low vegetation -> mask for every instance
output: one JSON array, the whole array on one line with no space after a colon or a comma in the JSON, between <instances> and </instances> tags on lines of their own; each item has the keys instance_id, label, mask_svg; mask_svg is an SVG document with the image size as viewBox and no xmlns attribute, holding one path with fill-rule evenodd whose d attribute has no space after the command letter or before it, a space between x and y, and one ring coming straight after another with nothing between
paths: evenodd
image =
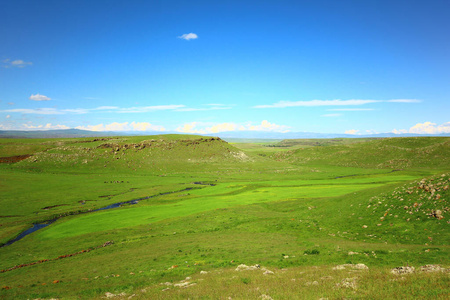
<instances>
[{"instance_id":1,"label":"low vegetation","mask_svg":"<svg viewBox=\"0 0 450 300\"><path fill-rule=\"evenodd\" d=\"M2 207L0 218L0 283L0 297L7 299L93 298L142 299L289 299L296 298L327 299L358 298L383 299L425 298L445 299L449 292L450 223L449 218L450 138L418 138L303 140L249 143L228 143L218 138L182 135L54 139L0 139L0 203ZM55 220L52 224L13 243L7 243L33 225Z\"/></svg>"}]
</instances>

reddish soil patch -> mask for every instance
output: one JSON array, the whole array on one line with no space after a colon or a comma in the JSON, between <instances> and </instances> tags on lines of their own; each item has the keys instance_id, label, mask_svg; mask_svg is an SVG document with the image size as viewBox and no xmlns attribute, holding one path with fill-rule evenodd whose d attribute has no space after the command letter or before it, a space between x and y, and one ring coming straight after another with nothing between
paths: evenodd
<instances>
[{"instance_id":1,"label":"reddish soil patch","mask_svg":"<svg viewBox=\"0 0 450 300\"><path fill-rule=\"evenodd\" d=\"M21 155L17 156L5 157L0 157L0 163L15 163L21 161L30 157L32 155Z\"/></svg>"}]
</instances>

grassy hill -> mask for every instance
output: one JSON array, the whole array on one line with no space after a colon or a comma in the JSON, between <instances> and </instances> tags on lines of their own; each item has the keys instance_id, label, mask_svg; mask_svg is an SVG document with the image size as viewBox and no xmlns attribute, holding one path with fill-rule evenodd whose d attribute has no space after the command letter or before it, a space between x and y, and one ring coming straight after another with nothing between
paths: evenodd
<instances>
[{"instance_id":1,"label":"grassy hill","mask_svg":"<svg viewBox=\"0 0 450 300\"><path fill-rule=\"evenodd\" d=\"M417 272L406 278L389 273L392 268L406 265L418 267L429 264L449 268L449 230L450 138L408 138L364 140L281 141L282 147L269 147L265 144L229 144L218 138L181 135L158 136L61 139L0 139L0 197L1 211L0 242L5 243L36 223L57 219L54 223L10 245L0 248L0 265L1 297L9 299L48 298L77 298L88 299L106 297L146 299L201 298L260 298L267 294L274 298L292 299L294 291L308 297L341 298L348 297L384 298L392 296L401 300L402 292L420 297L443 298L449 293L447 272ZM246 271L234 271L240 264L264 266ZM115 203L123 203L119 208L95 211ZM369 271L353 269L357 263L368 265ZM350 264L341 271L332 269L341 264Z\"/></svg>"},{"instance_id":2,"label":"grassy hill","mask_svg":"<svg viewBox=\"0 0 450 300\"><path fill-rule=\"evenodd\" d=\"M332 142L330 146L310 148L301 148L286 152L274 154L274 159L285 160L295 164L318 165L330 165L350 167L377 168L404 169L439 169L448 170L450 163L450 139L437 137L414 137L410 138L389 138L373 140L362 142L353 141L349 144L345 139L340 143L334 144Z\"/></svg>"}]
</instances>

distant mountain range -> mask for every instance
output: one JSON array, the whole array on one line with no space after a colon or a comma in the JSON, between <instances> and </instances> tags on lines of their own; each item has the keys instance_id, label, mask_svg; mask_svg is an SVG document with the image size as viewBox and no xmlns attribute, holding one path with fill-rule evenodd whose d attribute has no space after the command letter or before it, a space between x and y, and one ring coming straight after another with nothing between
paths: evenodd
<instances>
[{"instance_id":1,"label":"distant mountain range","mask_svg":"<svg viewBox=\"0 0 450 300\"><path fill-rule=\"evenodd\" d=\"M75 129L64 129L60 130L47 130L25 131L17 131L13 130L5 131L0 131L0 138L69 138L92 137L115 136L121 135L125 135L123 133L111 132L98 132L90 131Z\"/></svg>"},{"instance_id":2,"label":"distant mountain range","mask_svg":"<svg viewBox=\"0 0 450 300\"><path fill-rule=\"evenodd\" d=\"M450 136L450 133L436 134L432 135L422 134L403 134L385 133L365 135L354 135L348 134L326 133L300 132L288 132L284 133L276 132L250 131L234 131L232 132L224 132L209 134L204 134L204 136L217 136L223 139L275 139L279 140L286 139L310 139L319 138L323 139L328 138L362 138L403 137L426 136ZM64 129L62 130L23 131L16 131L12 130L6 131L0 131L0 138L71 138L94 137L117 136L142 135L181 134L178 132L103 132L74 129Z\"/></svg>"}]
</instances>

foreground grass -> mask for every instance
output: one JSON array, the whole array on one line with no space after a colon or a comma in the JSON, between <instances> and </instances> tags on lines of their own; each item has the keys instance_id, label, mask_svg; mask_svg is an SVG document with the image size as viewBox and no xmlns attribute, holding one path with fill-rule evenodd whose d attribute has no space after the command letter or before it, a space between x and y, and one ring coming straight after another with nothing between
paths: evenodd
<instances>
[{"instance_id":1,"label":"foreground grass","mask_svg":"<svg viewBox=\"0 0 450 300\"><path fill-rule=\"evenodd\" d=\"M218 270L207 273L195 274L183 280L170 284L166 282L161 285L154 285L133 292L137 299L258 299L318 299L322 298L331 299L354 298L377 299L417 299L422 298L447 299L450 290L448 273L440 272L432 273L417 272L407 276L400 276L391 274L388 269L378 268L367 270L356 270L349 267L345 270L335 270L330 266L322 266L318 267L300 267L285 269L274 269L266 271L260 269L244 271L237 271L233 269Z\"/></svg>"},{"instance_id":2,"label":"foreground grass","mask_svg":"<svg viewBox=\"0 0 450 300\"><path fill-rule=\"evenodd\" d=\"M160 276L157 272L130 272L119 274L98 275L94 277L87 277L80 279L76 284L84 289L77 293L66 293L71 283L64 280L50 282L38 281L31 287L19 287L6 290L2 295L12 298L20 297L16 290L27 289L30 297L49 298L62 296L66 299L102 299L106 298L123 299L341 299L345 298L370 299L447 299L450 292L449 284L450 278L448 270L432 272L426 272L417 267L414 273L402 275L393 274L389 268L379 268L358 269L353 265L346 265L341 269L337 269L335 265L295 267L284 269L260 267L249 270L239 270L239 266L208 271L201 270L186 277L168 275L157 282L152 278ZM52 287L50 292L38 292L43 286Z\"/></svg>"}]
</instances>

